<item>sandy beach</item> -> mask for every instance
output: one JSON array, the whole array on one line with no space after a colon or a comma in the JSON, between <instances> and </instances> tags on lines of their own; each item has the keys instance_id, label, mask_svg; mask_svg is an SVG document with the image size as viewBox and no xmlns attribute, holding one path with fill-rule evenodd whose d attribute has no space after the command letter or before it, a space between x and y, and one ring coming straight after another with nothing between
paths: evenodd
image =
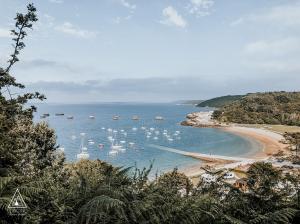
<instances>
[{"instance_id":1,"label":"sandy beach","mask_svg":"<svg viewBox=\"0 0 300 224\"><path fill-rule=\"evenodd\" d=\"M223 161L217 160L214 162L205 162L201 161L199 164L188 167L181 169L182 172L191 177L198 176L205 171L201 168L205 166L210 166L216 168L225 168L244 167L256 161L265 160L269 159L273 155L281 151L286 152L286 145L282 143L283 137L281 134L273 132L272 131L260 128L246 127L242 125L233 124L225 125L226 124L214 126L211 124L215 123L210 119L211 112L201 112L197 113L193 113L193 116L187 115L187 123L193 124L189 126L203 128L203 121L205 125L210 124L209 127L216 128L220 128L225 131L232 133L239 136L251 139L260 143L260 148L254 150L246 155L243 155L243 159L239 162L227 161ZM192 122L188 119L192 118Z\"/></svg>"},{"instance_id":2,"label":"sandy beach","mask_svg":"<svg viewBox=\"0 0 300 224\"><path fill-rule=\"evenodd\" d=\"M258 159L267 157L277 153L281 150L281 151L286 152L286 149L287 145L280 142L284 139L282 135L271 131L258 128L252 128L234 125L229 125L231 126L225 127L224 126L223 130L233 133L237 135L248 137L253 139L261 143L263 148L253 155L253 158L257 158Z\"/></svg>"}]
</instances>

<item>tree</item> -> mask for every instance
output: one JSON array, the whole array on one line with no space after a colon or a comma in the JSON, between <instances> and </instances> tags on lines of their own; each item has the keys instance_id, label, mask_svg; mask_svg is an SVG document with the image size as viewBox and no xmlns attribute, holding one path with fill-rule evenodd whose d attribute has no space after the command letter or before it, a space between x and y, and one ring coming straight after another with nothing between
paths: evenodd
<instances>
[{"instance_id":1,"label":"tree","mask_svg":"<svg viewBox=\"0 0 300 224\"><path fill-rule=\"evenodd\" d=\"M296 156L298 156L298 150L300 150L300 132L296 132L292 133L290 132L286 132L284 135L284 137L286 141L290 146L290 149L293 150L293 146L296 152Z\"/></svg>"},{"instance_id":2,"label":"tree","mask_svg":"<svg viewBox=\"0 0 300 224\"><path fill-rule=\"evenodd\" d=\"M12 195L18 187L28 206L38 210L36 206L43 200L48 200L50 196L45 190L49 183L46 176L50 174L49 168L57 171L51 175L52 180L60 176L63 169L63 165L64 157L56 153L56 139L54 131L48 127L46 123L39 123L35 124L32 119L33 113L36 109L34 106L28 107L24 105L30 100L35 99L42 100L46 98L38 92L34 93L15 94L11 92L11 88L24 90L25 86L17 82L15 78L10 74L11 68L19 61L18 56L25 46L24 40L27 35L27 30L32 28L33 24L37 21L36 10L33 4L28 4L26 13L17 13L15 20L15 29L11 31L13 38L12 37L14 47L6 68L0 68L0 184L0 220L5 220L9 223L23 223L21 222L33 223L40 218L34 219L38 217L31 212L35 209L29 211L31 215L27 217L22 217L10 216L6 206L3 206L8 199L8 195Z\"/></svg>"},{"instance_id":3,"label":"tree","mask_svg":"<svg viewBox=\"0 0 300 224\"><path fill-rule=\"evenodd\" d=\"M31 3L27 7L27 14L17 13L15 20L15 29L11 31L13 36L14 48L13 52L11 55L6 68L0 68L0 143L1 157L0 168L1 172L0 174L5 175L10 168L14 169L17 161L19 160L18 156L20 156L15 144L16 136L14 132L16 127L20 127L22 125L32 125L32 114L36 109L35 107L25 108L24 106L30 99L38 99L43 100L44 96L38 93L26 93L22 95L14 95L10 90L11 87L24 89L25 86L16 82L15 78L9 74L11 67L19 60L18 56L25 45L23 41L27 34L26 30L32 28L33 23L37 21L36 13L36 9Z\"/></svg>"}]
</instances>

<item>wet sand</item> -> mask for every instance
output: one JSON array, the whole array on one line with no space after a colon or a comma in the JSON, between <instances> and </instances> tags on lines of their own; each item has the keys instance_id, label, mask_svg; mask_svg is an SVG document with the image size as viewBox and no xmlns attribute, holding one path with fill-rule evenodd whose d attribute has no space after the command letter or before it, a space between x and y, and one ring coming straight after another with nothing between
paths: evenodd
<instances>
[{"instance_id":1,"label":"wet sand","mask_svg":"<svg viewBox=\"0 0 300 224\"><path fill-rule=\"evenodd\" d=\"M219 168L232 168L236 166L245 166L254 162L262 160L266 160L273 155L277 153L281 150L281 151L286 152L286 145L280 142L283 138L283 136L277 133L262 129L258 128L253 128L245 127L238 125L228 125L230 126L222 127L223 131L224 130L239 136L247 138L251 141L252 140L259 142L260 144L259 148L255 148L251 151L242 157L247 158L239 162L220 161L210 162L204 162L202 161L195 165L183 168L180 171L191 177L198 176L205 171L201 168L208 165L218 169Z\"/></svg>"}]
</instances>

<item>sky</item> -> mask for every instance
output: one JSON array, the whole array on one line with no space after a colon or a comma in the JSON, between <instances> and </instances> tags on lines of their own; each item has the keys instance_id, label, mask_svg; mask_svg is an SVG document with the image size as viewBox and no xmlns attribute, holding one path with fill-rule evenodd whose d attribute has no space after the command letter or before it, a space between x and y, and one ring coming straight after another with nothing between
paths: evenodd
<instances>
[{"instance_id":1,"label":"sky","mask_svg":"<svg viewBox=\"0 0 300 224\"><path fill-rule=\"evenodd\" d=\"M267 91L300 91L300 0L137 0L32 0L38 11L38 20L25 41L26 45L20 56L20 60L10 72L18 81L26 84L27 91L39 91L47 95L47 102L72 103L95 102L166 102L189 99L207 99L222 95ZM5 67L8 56L12 50L9 30L13 28L15 12L25 12L28 0L0 0L0 66Z\"/></svg>"}]
</instances>

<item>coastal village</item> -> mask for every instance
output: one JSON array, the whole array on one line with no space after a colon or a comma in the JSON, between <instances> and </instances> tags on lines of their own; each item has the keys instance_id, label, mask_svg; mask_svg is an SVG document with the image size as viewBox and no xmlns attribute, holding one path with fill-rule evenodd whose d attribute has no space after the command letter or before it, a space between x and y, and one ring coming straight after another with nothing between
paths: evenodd
<instances>
[{"instance_id":1,"label":"coastal village","mask_svg":"<svg viewBox=\"0 0 300 224\"><path fill-rule=\"evenodd\" d=\"M243 158L239 157L229 157L217 155L209 155L193 153L185 153L185 155L201 160L201 164L186 168L181 171L191 178L194 184L197 184L200 180L209 183L215 181L222 176L225 182L229 183L236 187L241 188L244 192L248 189L245 181L246 173L252 163L261 161L270 163L275 167L285 173L300 173L300 164L294 164L289 158L292 152L288 149L291 147L284 139L282 131L283 129L281 125L277 126L265 125L259 127L252 125L248 125L228 123L222 123L212 119L213 111L204 111L187 114L185 121L181 122L181 125L194 127L197 128L220 128L223 130L239 135L251 138L261 143L262 147L257 153L248 155ZM300 127L293 127L294 132L300 131ZM290 126L285 126L286 130L290 130ZM279 128L281 132L278 131Z\"/></svg>"}]
</instances>

